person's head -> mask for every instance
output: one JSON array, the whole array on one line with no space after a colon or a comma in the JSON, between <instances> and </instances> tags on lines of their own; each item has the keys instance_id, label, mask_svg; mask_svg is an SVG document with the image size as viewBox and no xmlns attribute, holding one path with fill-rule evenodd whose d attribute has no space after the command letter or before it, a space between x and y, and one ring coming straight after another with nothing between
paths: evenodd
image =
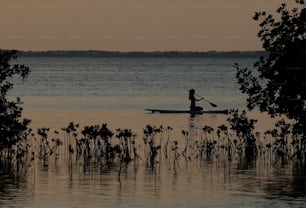
<instances>
[{"instance_id":1,"label":"person's head","mask_svg":"<svg viewBox=\"0 0 306 208\"><path fill-rule=\"evenodd\" d=\"M195 93L195 89L190 89L189 91L189 95L194 95Z\"/></svg>"}]
</instances>

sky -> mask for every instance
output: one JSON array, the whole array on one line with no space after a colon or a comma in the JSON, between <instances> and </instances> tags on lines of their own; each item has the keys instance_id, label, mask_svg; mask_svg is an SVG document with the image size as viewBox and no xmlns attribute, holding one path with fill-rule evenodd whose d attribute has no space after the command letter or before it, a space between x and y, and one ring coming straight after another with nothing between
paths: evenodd
<instances>
[{"instance_id":1,"label":"sky","mask_svg":"<svg viewBox=\"0 0 306 208\"><path fill-rule=\"evenodd\" d=\"M281 0L175 0L0 0L0 49L32 50L95 50L118 51L212 51L261 50L261 43L256 35L259 29L258 23L252 19L255 12L265 10L274 14L279 5L284 2L295 6L294 0L287 1Z\"/></svg>"}]
</instances>

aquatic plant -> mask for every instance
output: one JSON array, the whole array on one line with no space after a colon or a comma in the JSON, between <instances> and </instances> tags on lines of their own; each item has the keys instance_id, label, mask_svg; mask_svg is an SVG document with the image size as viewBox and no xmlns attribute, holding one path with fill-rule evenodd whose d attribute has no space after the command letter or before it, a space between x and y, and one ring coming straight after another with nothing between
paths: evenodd
<instances>
[{"instance_id":1,"label":"aquatic plant","mask_svg":"<svg viewBox=\"0 0 306 208\"><path fill-rule=\"evenodd\" d=\"M18 96L15 100L9 100L7 97L9 91L13 88L12 77L20 76L23 80L26 79L30 72L29 67L23 65L17 64L12 64L12 61L18 57L16 55L17 51L6 51L0 50L0 122L0 160L4 159L11 160L15 157L18 151L18 158L20 158L22 154L19 153L20 148L18 147L16 152L16 148L24 138L24 136L28 134L28 126L31 120L27 119L21 119L23 108L21 107L22 101Z\"/></svg>"},{"instance_id":2,"label":"aquatic plant","mask_svg":"<svg viewBox=\"0 0 306 208\"><path fill-rule=\"evenodd\" d=\"M182 135L184 136L185 140L185 145L183 150L181 154L184 156L186 156L187 150L190 144L189 145L189 140L190 140L188 136L189 134L189 132L184 130L182 130Z\"/></svg>"},{"instance_id":3,"label":"aquatic plant","mask_svg":"<svg viewBox=\"0 0 306 208\"><path fill-rule=\"evenodd\" d=\"M145 153L144 151L145 159L150 168L153 170L158 162L157 163L156 158L158 154L158 152L161 148L161 144L157 144L157 139L156 137L158 133L162 133L163 127L161 126L159 127L148 125L144 128L143 132L144 134L143 139L145 147ZM147 146L149 146L149 151L147 154Z\"/></svg>"},{"instance_id":4,"label":"aquatic plant","mask_svg":"<svg viewBox=\"0 0 306 208\"><path fill-rule=\"evenodd\" d=\"M209 159L210 161L213 150L215 150L215 146L217 142L213 139L209 139L208 136L209 135L211 135L214 131L215 130L211 127L206 125L202 128L202 130L204 133L205 137L203 141L202 142L202 148L204 148L205 149L201 149L201 158L203 158L203 152L205 152L206 158L208 161Z\"/></svg>"},{"instance_id":5,"label":"aquatic plant","mask_svg":"<svg viewBox=\"0 0 306 208\"><path fill-rule=\"evenodd\" d=\"M174 175L178 174L177 173L177 160L179 159L180 155L178 152L179 147L178 146L178 141L174 140L176 141L173 141L173 144L171 150L172 150L174 154L173 161L173 165Z\"/></svg>"},{"instance_id":6,"label":"aquatic plant","mask_svg":"<svg viewBox=\"0 0 306 208\"><path fill-rule=\"evenodd\" d=\"M65 151L66 153L70 153L73 152L73 148L74 144L73 137L77 145L77 139L79 124L75 124L74 122L69 122L68 126L66 127L61 128L62 132L63 130L64 135L65 147Z\"/></svg>"},{"instance_id":7,"label":"aquatic plant","mask_svg":"<svg viewBox=\"0 0 306 208\"><path fill-rule=\"evenodd\" d=\"M102 158L106 163L110 164L113 160L115 156L115 153L117 153L121 151L117 146L113 147L111 143L111 139L113 135L114 135L112 131L109 130L106 123L103 123L101 126L97 125L85 126L81 132L83 136L80 140L76 138L76 145L78 158L81 156L83 156L84 161L88 162L92 159L96 161L100 158Z\"/></svg>"},{"instance_id":8,"label":"aquatic plant","mask_svg":"<svg viewBox=\"0 0 306 208\"><path fill-rule=\"evenodd\" d=\"M50 128L44 127L42 128L38 128L37 133L40 137L39 144L39 158L43 160L44 164L44 166L48 166L49 160L48 162L48 157L52 155L58 156L59 154L57 151L59 146L60 146L64 143L58 137L54 138L51 139L51 145L48 139L48 134L50 130Z\"/></svg>"},{"instance_id":9,"label":"aquatic plant","mask_svg":"<svg viewBox=\"0 0 306 208\"><path fill-rule=\"evenodd\" d=\"M215 164L218 167L228 167L236 163L238 168L245 168L252 167L258 163L269 164L274 166L279 165L283 166L287 164L291 161L300 163L301 167L305 167L304 146L303 140L299 137L295 137L291 125L282 120L276 122L277 129L266 130L263 138L254 128L256 121L247 117L246 112L233 110L229 117L229 123L220 125L215 129L206 125L201 128L196 128L192 134L185 130L181 131L182 138L172 138L170 134L173 130L171 127L167 127L148 125L143 129L143 145L138 144L137 135L130 129L117 128L115 134L109 129L105 123L101 125L91 125L80 128L78 124L71 122L67 127L63 128L64 134L60 135L58 131L54 131L54 136L50 137L50 129L45 127L37 130L37 137L30 131L24 137L23 142L19 144L15 150L16 160L15 161L19 169L26 167L37 158L42 163L43 167L50 168L50 162L52 158L59 158L64 149L63 159L67 159L67 163L71 172L73 165L82 165L85 171L89 171L99 169L106 171L115 170L120 177L123 171L128 171L128 166L133 163L135 171L139 164L144 164L152 173L156 174L159 166L163 159L175 175L180 174L182 161L188 166L193 164L198 165L207 164L211 165ZM139 153L142 147L144 151L144 159ZM162 134L168 132L165 140ZM113 139L114 134L117 139Z\"/></svg>"},{"instance_id":10,"label":"aquatic plant","mask_svg":"<svg viewBox=\"0 0 306 208\"><path fill-rule=\"evenodd\" d=\"M216 133L218 138L219 144L219 148L223 149L228 153L226 154L228 159L231 160L233 155L233 146L237 143L236 141L238 140L231 140L231 137L228 131L228 127L226 125L222 124L223 125L218 126L217 132Z\"/></svg>"},{"instance_id":11,"label":"aquatic plant","mask_svg":"<svg viewBox=\"0 0 306 208\"><path fill-rule=\"evenodd\" d=\"M137 153L136 143L135 138L136 138L136 134L133 133L131 129L119 129L121 128L117 129L117 134L116 136L119 140L120 148L122 153L120 156L122 161L126 162L127 163L134 159L136 161L138 161L139 156Z\"/></svg>"},{"instance_id":12,"label":"aquatic plant","mask_svg":"<svg viewBox=\"0 0 306 208\"><path fill-rule=\"evenodd\" d=\"M237 147L240 155L244 154L246 158L250 161L254 159L257 155L256 134L256 132L254 132L255 126L254 126L257 121L258 120L248 118L247 115L246 111L243 110L240 114L238 110L233 109L230 112L228 119L227 119L231 127L231 128L235 133L238 141L237 143Z\"/></svg>"},{"instance_id":13,"label":"aquatic plant","mask_svg":"<svg viewBox=\"0 0 306 208\"><path fill-rule=\"evenodd\" d=\"M291 119L296 123L292 126L294 131L299 131L303 139L306 139L306 87L305 83L306 79L306 38L305 34L306 30L306 9L304 1L295 1L300 4L298 8L288 9L285 3L281 4L276 11L277 19L272 15L264 11L256 12L253 18L256 21L260 21L259 25L260 29L257 35L262 42L263 49L267 52L265 56L261 56L258 61L254 63L254 68L256 73L249 69L235 64L237 70L236 77L242 92L248 95L247 102L247 106L250 110L258 107L260 111L268 113L271 117L280 116L286 116L288 120Z\"/></svg>"},{"instance_id":14,"label":"aquatic plant","mask_svg":"<svg viewBox=\"0 0 306 208\"><path fill-rule=\"evenodd\" d=\"M168 147L170 139L170 134L173 129L173 128L169 126L166 128L167 134L167 139L165 143L164 152L165 157L167 160L168 156Z\"/></svg>"}]
</instances>

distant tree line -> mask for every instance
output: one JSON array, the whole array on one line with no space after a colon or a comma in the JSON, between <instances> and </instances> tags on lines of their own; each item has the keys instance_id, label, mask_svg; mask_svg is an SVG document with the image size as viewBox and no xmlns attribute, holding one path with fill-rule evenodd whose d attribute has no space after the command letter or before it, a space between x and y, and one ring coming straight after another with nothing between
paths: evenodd
<instances>
[{"instance_id":1,"label":"distant tree line","mask_svg":"<svg viewBox=\"0 0 306 208\"><path fill-rule=\"evenodd\" d=\"M188 58L226 58L239 57L237 58L246 57L251 57L258 58L266 53L263 51L212 51L202 52L184 51L186 52L180 51L164 51L146 52L142 52L134 51L136 52L105 51L92 50L88 51L19 51L18 56L42 57L101 57L127 57L125 58L132 57L154 57L177 58L181 58L179 57Z\"/></svg>"}]
</instances>

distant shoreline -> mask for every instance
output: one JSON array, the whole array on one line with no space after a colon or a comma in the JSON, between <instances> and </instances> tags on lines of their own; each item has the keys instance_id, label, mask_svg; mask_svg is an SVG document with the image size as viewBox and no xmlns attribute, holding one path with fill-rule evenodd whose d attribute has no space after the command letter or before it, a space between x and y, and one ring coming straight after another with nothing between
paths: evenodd
<instances>
[{"instance_id":1,"label":"distant shoreline","mask_svg":"<svg viewBox=\"0 0 306 208\"><path fill-rule=\"evenodd\" d=\"M231 58L236 57L243 58L257 58L266 54L264 51L210 51L204 52L182 51L165 51L143 52L133 51L129 52L111 51L86 50L82 51L64 50L55 50L53 51L18 51L18 56L23 57L123 57L121 58L135 57L144 58L148 57L181 58L219 58L217 57L224 58Z\"/></svg>"}]
</instances>

